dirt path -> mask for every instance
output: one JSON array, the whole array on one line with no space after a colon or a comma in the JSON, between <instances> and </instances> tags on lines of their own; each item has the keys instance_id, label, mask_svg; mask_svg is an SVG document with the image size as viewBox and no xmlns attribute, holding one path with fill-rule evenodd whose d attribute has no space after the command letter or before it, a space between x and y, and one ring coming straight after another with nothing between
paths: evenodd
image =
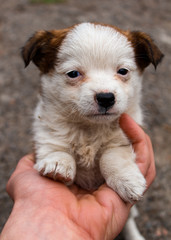
<instances>
[{"instance_id":1,"label":"dirt path","mask_svg":"<svg viewBox=\"0 0 171 240\"><path fill-rule=\"evenodd\" d=\"M37 30L44 29L63 28L79 22L88 21L102 22L116 25L123 28L128 28L134 30L142 30L152 35L162 50L165 54L165 58L156 73L152 67L147 68L144 81L143 100L144 109L147 113L146 121L147 123L147 130L152 138L155 151L157 168L157 178L151 189L145 196L143 201L138 204L141 214L138 220L140 228L146 239L155 240L171 240L171 144L171 73L171 0L141 0L137 1L133 0L125 1L127 0L88 0L84 1L80 0L67 0L63 3L49 5L31 4L26 0L7 0L1 1L0 14L0 126L1 130L0 139L0 223L1 229L11 210L12 205L11 201L5 192L5 185L19 158L25 154L31 151L31 134L30 129L31 115L36 102L36 97L39 81L38 72L33 65L25 70L21 59L19 50L30 35Z\"/></svg>"}]
</instances>

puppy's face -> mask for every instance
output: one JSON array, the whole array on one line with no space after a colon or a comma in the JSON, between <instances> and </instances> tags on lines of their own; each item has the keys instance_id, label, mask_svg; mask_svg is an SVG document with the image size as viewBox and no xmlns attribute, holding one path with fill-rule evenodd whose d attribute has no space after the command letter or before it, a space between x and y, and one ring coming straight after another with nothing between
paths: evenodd
<instances>
[{"instance_id":1,"label":"puppy's face","mask_svg":"<svg viewBox=\"0 0 171 240\"><path fill-rule=\"evenodd\" d=\"M58 112L74 120L83 119L95 122L112 121L128 110L137 101L139 101L139 97L141 86L141 78L143 70L151 63L156 67L163 55L153 42L149 36L139 32L132 32L122 31L114 27L87 23L59 31L53 31L47 32L41 31L35 34L27 43L23 50L23 56L26 66L32 60L38 66L42 73L42 85L43 97L55 107Z\"/></svg>"}]
</instances>

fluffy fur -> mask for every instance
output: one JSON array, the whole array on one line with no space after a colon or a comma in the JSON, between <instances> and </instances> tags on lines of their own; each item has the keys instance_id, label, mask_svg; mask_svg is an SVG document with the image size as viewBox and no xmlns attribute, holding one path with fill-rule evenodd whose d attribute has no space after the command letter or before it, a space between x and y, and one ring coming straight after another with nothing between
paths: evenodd
<instances>
[{"instance_id":1,"label":"fluffy fur","mask_svg":"<svg viewBox=\"0 0 171 240\"><path fill-rule=\"evenodd\" d=\"M33 37L29 39L22 51L26 67L31 60L37 65L41 72L41 95L35 112L33 128L36 153L36 162L35 167L41 174L63 182L70 185L74 182L86 189L97 189L104 181L126 201L131 201L139 200L142 196L146 186L145 180L135 163L135 154L129 141L120 128L117 121L122 113L128 113L138 124L142 125L143 119L140 103L141 99L141 93L142 75L145 68L151 63L156 67L162 58L162 54L149 36L144 33L138 32L123 31L115 27L106 25L87 23L83 23L64 30L42 31L35 33ZM97 97L99 93L112 93L114 97L111 106L103 107ZM143 238L136 236L133 238L131 235L131 240L138 240Z\"/></svg>"}]
</instances>

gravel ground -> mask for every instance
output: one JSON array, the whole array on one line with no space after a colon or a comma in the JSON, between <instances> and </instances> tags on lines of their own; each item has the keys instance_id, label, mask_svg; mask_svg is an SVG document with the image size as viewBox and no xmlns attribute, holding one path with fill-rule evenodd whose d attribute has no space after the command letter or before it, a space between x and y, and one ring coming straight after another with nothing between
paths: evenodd
<instances>
[{"instance_id":1,"label":"gravel ground","mask_svg":"<svg viewBox=\"0 0 171 240\"><path fill-rule=\"evenodd\" d=\"M171 0L128 0L108 0L104 1L100 0L67 0L62 3L49 5L37 4L31 4L26 0L1 0L0 15L0 127L1 131L0 136L0 228L2 228L12 208L12 203L5 191L5 186L8 179L15 167L19 159L25 154L31 151L31 133L30 129L32 113L36 103L39 83L39 73L32 64L28 69L24 69L24 65L20 57L20 49L29 36L37 30L44 29L64 28L76 23L87 21L100 22L116 25L125 29L142 30L148 33L154 38L165 55L165 58L156 73L151 66L146 71L144 79L143 98L143 106L146 113L146 125L147 131L152 139L156 158L157 172L156 180L141 202L138 205L140 215L137 220L139 226L146 239L155 240L171 240L171 136L171 86L170 82L171 74ZM123 239L121 235L118 239Z\"/></svg>"}]
</instances>

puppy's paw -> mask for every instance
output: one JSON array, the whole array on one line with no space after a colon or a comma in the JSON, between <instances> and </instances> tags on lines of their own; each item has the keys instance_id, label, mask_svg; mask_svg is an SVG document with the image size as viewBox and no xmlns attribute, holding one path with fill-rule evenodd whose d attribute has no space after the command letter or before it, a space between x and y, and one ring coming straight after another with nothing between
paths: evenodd
<instances>
[{"instance_id":1,"label":"puppy's paw","mask_svg":"<svg viewBox=\"0 0 171 240\"><path fill-rule=\"evenodd\" d=\"M75 161L72 157L72 156L66 153L60 152L56 152L50 154L43 159L38 161L35 165L34 168L42 175L53 179L57 181L60 181L66 184L66 185L70 185L73 183L76 173L76 166Z\"/></svg>"},{"instance_id":2,"label":"puppy's paw","mask_svg":"<svg viewBox=\"0 0 171 240\"><path fill-rule=\"evenodd\" d=\"M137 168L137 170L131 173L132 172L125 172L125 174L118 174L118 176L113 177L115 176L110 175L106 181L107 185L110 187L119 194L119 195L124 201L129 202L137 201L141 199L146 188L146 181L145 179L139 170Z\"/></svg>"}]
</instances>

